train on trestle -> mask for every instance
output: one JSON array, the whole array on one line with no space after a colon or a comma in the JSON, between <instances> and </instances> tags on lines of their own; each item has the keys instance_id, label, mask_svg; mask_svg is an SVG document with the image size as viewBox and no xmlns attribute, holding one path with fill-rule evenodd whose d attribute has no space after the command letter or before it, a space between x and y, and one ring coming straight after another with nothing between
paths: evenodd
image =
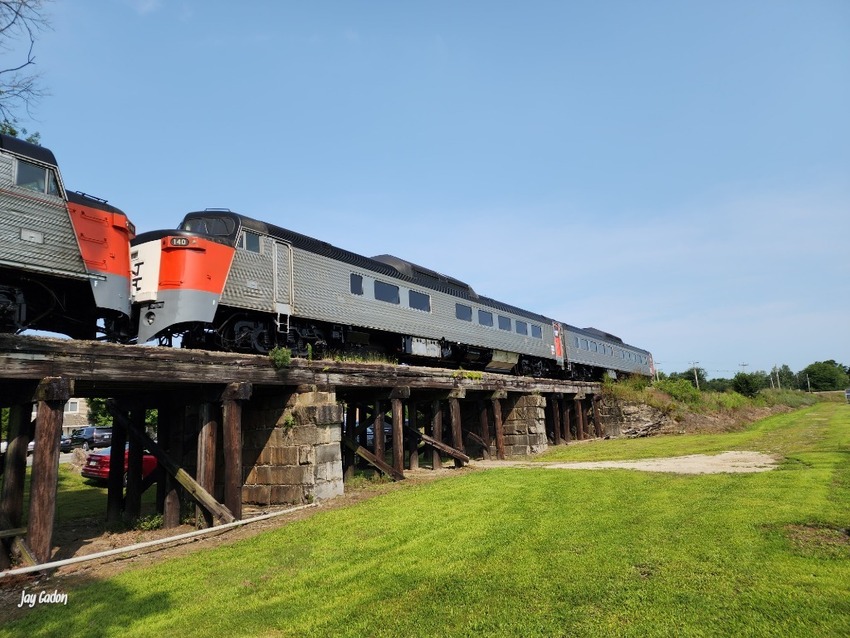
<instances>
[{"instance_id":1,"label":"train on trestle","mask_svg":"<svg viewBox=\"0 0 850 638\"><path fill-rule=\"evenodd\" d=\"M265 353L275 346L289 347L296 356L321 357L334 352L388 355L401 362L505 372L540 377L600 378L604 372L649 375L654 373L651 353L628 345L615 336L592 328L583 329L480 295L469 284L389 254L368 258L319 240L221 208L188 213L177 229L142 233L131 241L132 297L139 316L138 342L159 338L167 342L179 334L185 347Z\"/></svg>"},{"instance_id":2,"label":"train on trestle","mask_svg":"<svg viewBox=\"0 0 850 638\"><path fill-rule=\"evenodd\" d=\"M601 330L583 329L477 294L469 284L394 256L365 257L319 240L221 208L187 214L178 228L136 234L125 213L95 197L66 191L52 152L12 137L0 136L0 332L20 332L29 329L57 332L75 338L144 343L153 340L165 345L263 354L276 347L289 348L295 356L319 358L337 353L394 358L398 362L556 378L599 379L605 373L650 376L655 373L651 354Z\"/></svg>"},{"instance_id":3,"label":"train on trestle","mask_svg":"<svg viewBox=\"0 0 850 638\"><path fill-rule=\"evenodd\" d=\"M50 331L81 339L91 339L102 336L112 341L130 341L137 331L131 323L129 267L129 243L135 233L134 227L123 212L102 200L82 193L66 191L54 155L50 150L7 135L0 135L0 332L20 332L27 329Z\"/></svg>"}]
</instances>

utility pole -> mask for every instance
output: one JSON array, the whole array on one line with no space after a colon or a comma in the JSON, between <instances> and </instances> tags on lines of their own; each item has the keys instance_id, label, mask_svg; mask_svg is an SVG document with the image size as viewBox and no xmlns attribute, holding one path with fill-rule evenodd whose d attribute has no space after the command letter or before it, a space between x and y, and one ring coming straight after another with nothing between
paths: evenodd
<instances>
[{"instance_id":1,"label":"utility pole","mask_svg":"<svg viewBox=\"0 0 850 638\"><path fill-rule=\"evenodd\" d=\"M699 383L699 382L696 365L700 362L696 361L691 362L691 363L693 367L695 382L696 387L698 391L700 390Z\"/></svg>"},{"instance_id":2,"label":"utility pole","mask_svg":"<svg viewBox=\"0 0 850 638\"><path fill-rule=\"evenodd\" d=\"M741 363L738 365L740 365L742 373L745 373L745 368L750 364L746 363Z\"/></svg>"},{"instance_id":3,"label":"utility pole","mask_svg":"<svg viewBox=\"0 0 850 638\"><path fill-rule=\"evenodd\" d=\"M783 389L781 387L781 383L779 373L779 369L777 366L773 366L776 373L776 377L777 389L779 390Z\"/></svg>"},{"instance_id":4,"label":"utility pole","mask_svg":"<svg viewBox=\"0 0 850 638\"><path fill-rule=\"evenodd\" d=\"M811 388L809 376L810 375L806 374L806 378L807 382L808 392L811 393Z\"/></svg>"}]
</instances>

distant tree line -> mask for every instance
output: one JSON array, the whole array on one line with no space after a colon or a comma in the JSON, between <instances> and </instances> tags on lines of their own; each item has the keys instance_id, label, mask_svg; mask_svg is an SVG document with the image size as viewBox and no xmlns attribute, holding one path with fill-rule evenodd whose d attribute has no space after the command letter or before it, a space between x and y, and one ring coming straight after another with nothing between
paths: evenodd
<instances>
[{"instance_id":1,"label":"distant tree line","mask_svg":"<svg viewBox=\"0 0 850 638\"><path fill-rule=\"evenodd\" d=\"M673 380L686 380L701 390L721 392L734 391L751 398L764 388L793 389L815 392L841 390L850 387L850 368L833 360L811 363L796 374L786 365L775 367L770 371L740 372L731 378L718 378L708 379L705 369L697 367L681 372L675 372L668 375L660 372L658 377Z\"/></svg>"}]
</instances>

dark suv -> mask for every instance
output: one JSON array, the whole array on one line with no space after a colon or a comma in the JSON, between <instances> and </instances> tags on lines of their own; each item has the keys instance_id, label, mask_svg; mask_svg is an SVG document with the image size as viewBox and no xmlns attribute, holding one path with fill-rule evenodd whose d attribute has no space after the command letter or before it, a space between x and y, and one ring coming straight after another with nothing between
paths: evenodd
<instances>
[{"instance_id":1,"label":"dark suv","mask_svg":"<svg viewBox=\"0 0 850 638\"><path fill-rule=\"evenodd\" d=\"M90 426L74 430L71 435L71 448L81 447L85 451L99 447L107 447L111 445L112 433L111 428L106 428Z\"/></svg>"}]
</instances>

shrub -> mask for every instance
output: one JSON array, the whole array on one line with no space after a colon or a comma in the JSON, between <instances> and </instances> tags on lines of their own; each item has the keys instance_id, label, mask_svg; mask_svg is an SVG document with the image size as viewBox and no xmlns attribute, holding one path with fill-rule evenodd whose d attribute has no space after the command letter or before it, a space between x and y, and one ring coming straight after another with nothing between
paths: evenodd
<instances>
[{"instance_id":1,"label":"shrub","mask_svg":"<svg viewBox=\"0 0 850 638\"><path fill-rule=\"evenodd\" d=\"M722 410L734 410L739 409L751 404L747 398L736 392L729 391L725 392L714 392L706 394L706 399L711 403L714 408Z\"/></svg>"},{"instance_id":2,"label":"shrub","mask_svg":"<svg viewBox=\"0 0 850 638\"><path fill-rule=\"evenodd\" d=\"M138 519L135 524L135 529L142 531L151 531L161 529L163 525L163 516L160 514L154 514L149 516L143 517Z\"/></svg>"},{"instance_id":3,"label":"shrub","mask_svg":"<svg viewBox=\"0 0 850 638\"><path fill-rule=\"evenodd\" d=\"M291 363L292 354L289 348L276 347L269 351L269 357L274 367L277 369L287 368Z\"/></svg>"},{"instance_id":4,"label":"shrub","mask_svg":"<svg viewBox=\"0 0 850 638\"><path fill-rule=\"evenodd\" d=\"M690 404L695 404L699 403L701 399L701 392L695 388L691 382L685 379L668 379L655 382L652 386L670 395L673 399Z\"/></svg>"}]
</instances>

